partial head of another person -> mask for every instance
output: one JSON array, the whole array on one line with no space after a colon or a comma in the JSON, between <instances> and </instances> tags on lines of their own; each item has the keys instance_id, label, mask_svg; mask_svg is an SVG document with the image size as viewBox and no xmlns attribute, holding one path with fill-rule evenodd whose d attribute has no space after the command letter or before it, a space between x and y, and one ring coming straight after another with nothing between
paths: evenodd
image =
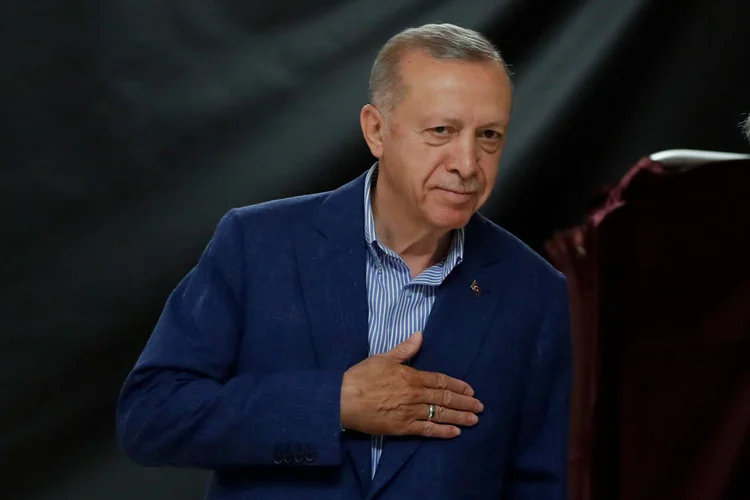
<instances>
[{"instance_id":1,"label":"partial head of another person","mask_svg":"<svg viewBox=\"0 0 750 500\"><path fill-rule=\"evenodd\" d=\"M440 231L463 227L487 199L493 189L510 119L512 99L512 88L508 69L501 55L488 39L475 31L448 24L430 24L402 31L390 39L380 50L372 68L370 80L370 103L362 109L360 120L365 139L372 153L379 161L376 199L415 224Z\"/></svg>"},{"instance_id":2,"label":"partial head of another person","mask_svg":"<svg viewBox=\"0 0 750 500\"><path fill-rule=\"evenodd\" d=\"M742 127L745 136L749 143L750 141L750 114L748 114L748 115L744 122L743 123L743 129Z\"/></svg>"}]
</instances>

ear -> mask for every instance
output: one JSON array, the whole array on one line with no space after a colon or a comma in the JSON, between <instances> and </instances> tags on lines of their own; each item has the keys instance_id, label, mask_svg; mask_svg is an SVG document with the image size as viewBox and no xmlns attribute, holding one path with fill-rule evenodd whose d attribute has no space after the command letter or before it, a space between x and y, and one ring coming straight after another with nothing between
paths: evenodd
<instances>
[{"instance_id":1,"label":"ear","mask_svg":"<svg viewBox=\"0 0 750 500\"><path fill-rule=\"evenodd\" d=\"M360 118L360 123L364 138L373 156L379 159L383 157L383 137L385 125L385 120L383 116L375 106L368 104L361 109Z\"/></svg>"}]
</instances>

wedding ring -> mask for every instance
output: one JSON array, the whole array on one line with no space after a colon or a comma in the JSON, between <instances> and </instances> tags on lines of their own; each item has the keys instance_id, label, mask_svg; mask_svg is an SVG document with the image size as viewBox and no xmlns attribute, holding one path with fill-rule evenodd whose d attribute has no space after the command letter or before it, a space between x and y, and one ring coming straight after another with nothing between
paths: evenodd
<instances>
[{"instance_id":1,"label":"wedding ring","mask_svg":"<svg viewBox=\"0 0 750 500\"><path fill-rule=\"evenodd\" d=\"M429 407L429 415L427 420L430 421L432 421L435 416L436 412L436 409L434 404L430 404Z\"/></svg>"}]
</instances>

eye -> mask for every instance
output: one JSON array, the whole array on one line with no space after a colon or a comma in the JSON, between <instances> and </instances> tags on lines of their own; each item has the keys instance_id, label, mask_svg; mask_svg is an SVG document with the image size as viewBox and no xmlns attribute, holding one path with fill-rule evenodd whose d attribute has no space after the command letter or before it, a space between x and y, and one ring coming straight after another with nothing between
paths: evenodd
<instances>
[{"instance_id":1,"label":"eye","mask_svg":"<svg viewBox=\"0 0 750 500\"><path fill-rule=\"evenodd\" d=\"M450 131L449 127L445 126L436 126L438 127L433 127L431 130L434 134L439 135L445 135L449 133Z\"/></svg>"},{"instance_id":2,"label":"eye","mask_svg":"<svg viewBox=\"0 0 750 500\"><path fill-rule=\"evenodd\" d=\"M485 130L481 132L480 136L482 139L491 140L497 140L501 138L501 134L499 132L492 130Z\"/></svg>"}]
</instances>

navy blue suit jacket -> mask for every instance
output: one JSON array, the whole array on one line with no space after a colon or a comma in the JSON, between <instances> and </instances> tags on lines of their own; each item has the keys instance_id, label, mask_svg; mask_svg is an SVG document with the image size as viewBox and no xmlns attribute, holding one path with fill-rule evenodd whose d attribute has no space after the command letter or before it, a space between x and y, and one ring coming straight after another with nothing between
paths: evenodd
<instances>
[{"instance_id":1,"label":"navy blue suit jacket","mask_svg":"<svg viewBox=\"0 0 750 500\"><path fill-rule=\"evenodd\" d=\"M368 357L368 311L365 280L365 252L363 202L364 175L335 191L232 209L222 219L198 263L173 291L146 347L124 385L117 408L117 430L121 448L132 459L144 465L213 469L207 495L208 499L398 499L402 498L457 499L557 500L567 498L566 481L571 373L572 369L567 293L564 277L513 236L477 214L466 228L464 260L441 286L424 332L423 347L411 364L417 369L441 372L468 382L486 407L477 425L451 441L409 437L387 438L375 478L370 480L370 437L340 429L340 390L344 371ZM470 289L474 279L481 286L479 296Z\"/></svg>"}]
</instances>

